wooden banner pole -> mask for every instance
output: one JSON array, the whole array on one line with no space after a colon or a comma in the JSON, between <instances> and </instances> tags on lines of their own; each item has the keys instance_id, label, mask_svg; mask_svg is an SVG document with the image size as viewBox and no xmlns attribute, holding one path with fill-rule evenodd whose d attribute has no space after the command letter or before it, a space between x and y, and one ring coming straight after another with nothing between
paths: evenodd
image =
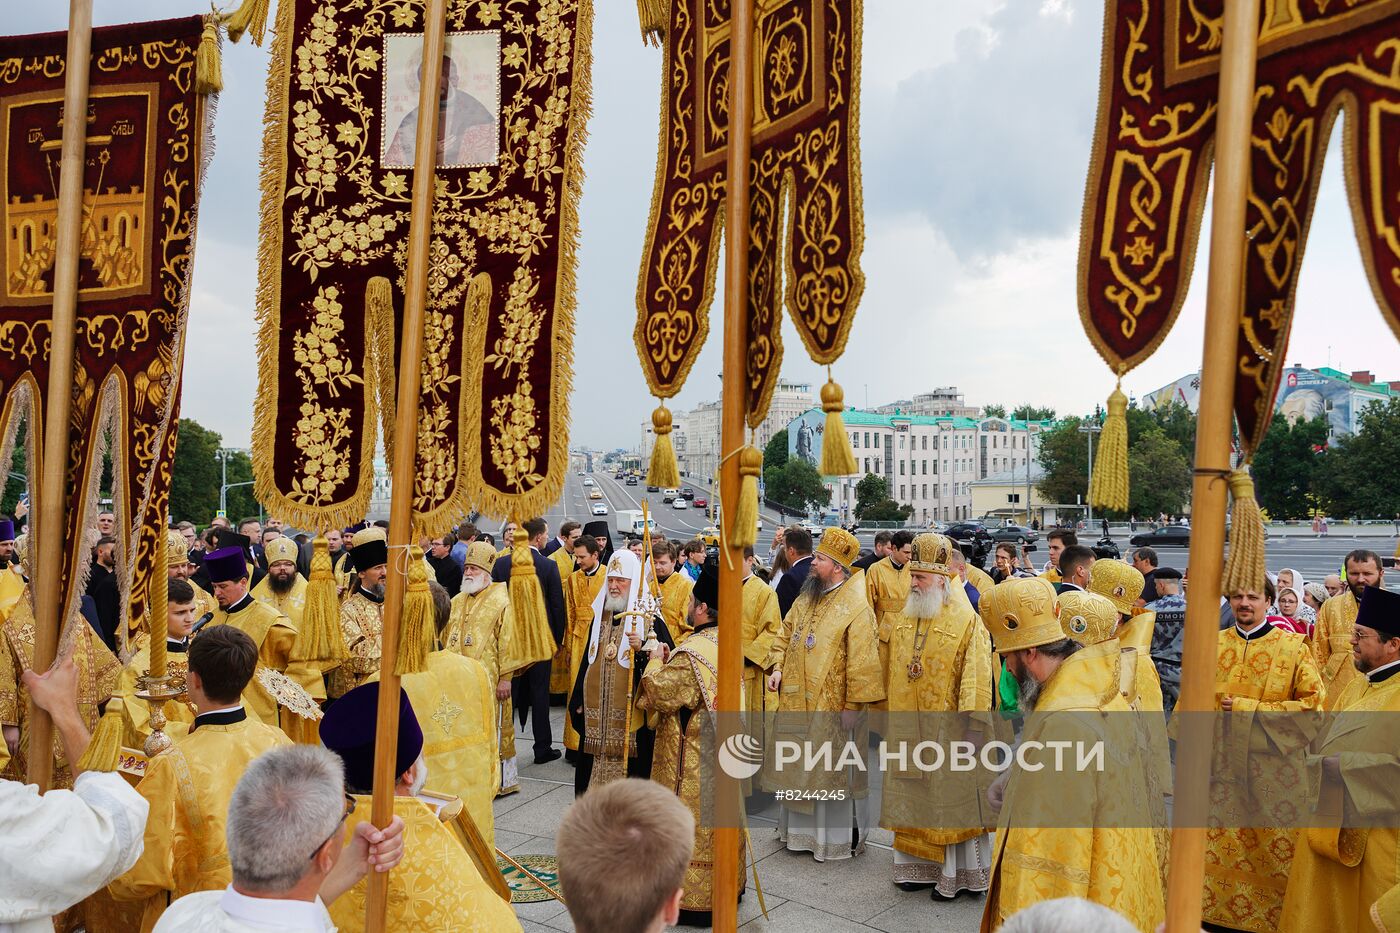
<instances>
[{"instance_id":1,"label":"wooden banner pole","mask_svg":"<svg viewBox=\"0 0 1400 933\"><path fill-rule=\"evenodd\" d=\"M1218 597L1222 586L1227 487L1232 439L1234 384L1247 243L1244 221L1248 197L1259 0L1230 0L1225 5L1215 152L1215 171L1204 343L1198 418L1189 561L1190 582L1182 663L1182 689L1177 710L1193 713L1182 718L1178 749L1167 905L1168 933L1197 933L1201 923L1205 835L1213 730L1208 712L1213 710L1218 630Z\"/></svg>"},{"instance_id":2,"label":"wooden banner pole","mask_svg":"<svg viewBox=\"0 0 1400 933\"><path fill-rule=\"evenodd\" d=\"M82 216L92 22L92 0L70 0L58 199L55 234L56 242L49 363L39 469L42 480L36 490L33 590L35 618L33 670L46 671L55 660L62 619L63 578L61 572L65 534L69 442ZM52 782L52 723L48 714L31 703L28 721L28 780L45 792Z\"/></svg>"},{"instance_id":3,"label":"wooden banner pole","mask_svg":"<svg viewBox=\"0 0 1400 933\"><path fill-rule=\"evenodd\" d=\"M424 36L405 285L405 298L398 367L389 532L389 562L385 593L371 821L377 827L388 826L394 815L395 768L401 681L395 672L400 619L407 585L407 562L411 537L424 323L439 120L438 90L445 46L446 0L429 0L424 21ZM388 873L369 872L366 929L378 933L386 928Z\"/></svg>"},{"instance_id":4,"label":"wooden banner pole","mask_svg":"<svg viewBox=\"0 0 1400 933\"><path fill-rule=\"evenodd\" d=\"M722 743L735 732L742 672L741 628L744 554L734 543L734 526L741 483L738 452L744 444L747 373L746 353L749 286L749 169L751 149L753 97L752 64L754 0L732 0L731 11L725 239L725 309L723 335L723 383L721 419L722 460L719 469L720 500L723 504L721 546L719 601L722 608L718 624L718 671L717 708L720 713L716 743ZM725 823L714 830L714 875L712 887L712 918L714 933L731 933L737 929L737 904L741 852L739 822L743 812L738 781L716 768L716 811Z\"/></svg>"}]
</instances>

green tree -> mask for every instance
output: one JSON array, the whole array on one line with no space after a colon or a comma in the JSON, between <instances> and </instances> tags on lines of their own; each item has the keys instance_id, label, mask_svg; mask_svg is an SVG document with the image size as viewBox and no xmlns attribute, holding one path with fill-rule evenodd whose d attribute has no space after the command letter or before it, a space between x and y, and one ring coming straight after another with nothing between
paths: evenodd
<instances>
[{"instance_id":1,"label":"green tree","mask_svg":"<svg viewBox=\"0 0 1400 933\"><path fill-rule=\"evenodd\" d=\"M220 435L203 427L192 419L182 418L179 422L175 456L172 470L170 509L172 522L189 521L203 525L210 521L218 507L221 470L215 453L221 445Z\"/></svg>"},{"instance_id":2,"label":"green tree","mask_svg":"<svg viewBox=\"0 0 1400 933\"><path fill-rule=\"evenodd\" d=\"M15 443L7 477L3 484L3 495L0 495L0 513L13 516L20 497L26 492L28 484L25 478L28 474L27 467L27 451L26 442L29 422L22 423L16 434Z\"/></svg>"},{"instance_id":3,"label":"green tree","mask_svg":"<svg viewBox=\"0 0 1400 933\"><path fill-rule=\"evenodd\" d=\"M1037 421L1042 420L1051 420L1056 418L1056 410L1052 408L1023 404L1012 410L1010 417L1015 420Z\"/></svg>"},{"instance_id":4,"label":"green tree","mask_svg":"<svg viewBox=\"0 0 1400 933\"><path fill-rule=\"evenodd\" d=\"M1085 436L1077 431L1082 422L1078 417L1069 417L1051 430L1041 433L1039 437L1037 459L1045 471L1045 475L1036 487L1045 502L1058 504L1075 504L1087 493L1087 452Z\"/></svg>"},{"instance_id":5,"label":"green tree","mask_svg":"<svg viewBox=\"0 0 1400 933\"><path fill-rule=\"evenodd\" d=\"M1007 418L1007 411L1005 406L1000 404L986 405L983 410L983 418L999 418L1003 419Z\"/></svg>"},{"instance_id":6,"label":"green tree","mask_svg":"<svg viewBox=\"0 0 1400 933\"><path fill-rule=\"evenodd\" d=\"M253 473L250 456L246 451L239 450L232 453L229 457L227 467L227 482L231 485L242 484L228 490L226 495L228 516L234 524L247 517L260 515L261 508L254 494L252 485ZM214 487L217 494L217 482Z\"/></svg>"},{"instance_id":7,"label":"green tree","mask_svg":"<svg viewBox=\"0 0 1400 933\"><path fill-rule=\"evenodd\" d=\"M1321 458L1315 489L1329 510L1341 516L1373 518L1391 518L1400 512L1400 486L1394 482L1393 472L1400 461L1400 397L1368 405L1360 414L1358 433L1333 445Z\"/></svg>"},{"instance_id":8,"label":"green tree","mask_svg":"<svg viewBox=\"0 0 1400 933\"><path fill-rule=\"evenodd\" d=\"M1251 464L1257 500L1273 519L1300 519L1309 516L1314 503L1314 490L1323 461L1315 449L1327 445L1328 423L1324 416L1290 425L1281 414L1275 414Z\"/></svg>"},{"instance_id":9,"label":"green tree","mask_svg":"<svg viewBox=\"0 0 1400 933\"><path fill-rule=\"evenodd\" d=\"M797 513L806 513L813 509L824 507L830 502L830 493L815 467L801 459L792 459L780 467L770 467L765 470L764 475L767 498Z\"/></svg>"},{"instance_id":10,"label":"green tree","mask_svg":"<svg viewBox=\"0 0 1400 933\"><path fill-rule=\"evenodd\" d=\"M1177 401L1154 409L1130 408L1127 413L1130 445L1145 433L1156 430L1161 432L1182 450L1189 463L1194 461L1195 433L1196 418L1187 406Z\"/></svg>"},{"instance_id":11,"label":"green tree","mask_svg":"<svg viewBox=\"0 0 1400 933\"><path fill-rule=\"evenodd\" d=\"M1181 446L1160 428L1155 426L1130 442L1128 459L1130 484L1129 510L1132 514L1143 515L1172 514L1182 512L1190 491L1191 469L1189 461Z\"/></svg>"},{"instance_id":12,"label":"green tree","mask_svg":"<svg viewBox=\"0 0 1400 933\"><path fill-rule=\"evenodd\" d=\"M788 462L788 433L785 428L774 434L764 449L763 458L764 469L775 467L780 468Z\"/></svg>"},{"instance_id":13,"label":"green tree","mask_svg":"<svg viewBox=\"0 0 1400 933\"><path fill-rule=\"evenodd\" d=\"M885 498L867 507L859 517L862 521L877 521L886 522L907 520L913 513L913 505L902 505L889 498Z\"/></svg>"},{"instance_id":14,"label":"green tree","mask_svg":"<svg viewBox=\"0 0 1400 933\"><path fill-rule=\"evenodd\" d=\"M868 473L856 484L856 503L854 509L854 517L858 519L863 518L868 510L877 504L890 500L888 483L884 478L872 473Z\"/></svg>"}]
</instances>

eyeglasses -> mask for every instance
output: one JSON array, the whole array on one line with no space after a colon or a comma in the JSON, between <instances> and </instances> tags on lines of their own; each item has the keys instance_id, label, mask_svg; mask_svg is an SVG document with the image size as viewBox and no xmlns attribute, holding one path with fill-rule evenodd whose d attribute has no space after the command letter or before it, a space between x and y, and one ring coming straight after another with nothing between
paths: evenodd
<instances>
[{"instance_id":1,"label":"eyeglasses","mask_svg":"<svg viewBox=\"0 0 1400 933\"><path fill-rule=\"evenodd\" d=\"M344 792L345 806L342 816L334 829L316 848L308 858L312 861L326 844L336 837L342 830L343 825L353 813L357 805L356 799L349 793Z\"/></svg>"}]
</instances>

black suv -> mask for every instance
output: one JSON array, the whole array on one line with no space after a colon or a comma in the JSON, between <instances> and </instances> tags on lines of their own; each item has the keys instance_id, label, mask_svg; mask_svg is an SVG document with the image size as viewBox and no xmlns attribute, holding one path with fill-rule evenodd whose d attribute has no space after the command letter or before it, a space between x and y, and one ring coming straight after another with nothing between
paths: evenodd
<instances>
[{"instance_id":1,"label":"black suv","mask_svg":"<svg viewBox=\"0 0 1400 933\"><path fill-rule=\"evenodd\" d=\"M680 497L689 501L695 499L695 493L693 489L688 487L680 489Z\"/></svg>"}]
</instances>

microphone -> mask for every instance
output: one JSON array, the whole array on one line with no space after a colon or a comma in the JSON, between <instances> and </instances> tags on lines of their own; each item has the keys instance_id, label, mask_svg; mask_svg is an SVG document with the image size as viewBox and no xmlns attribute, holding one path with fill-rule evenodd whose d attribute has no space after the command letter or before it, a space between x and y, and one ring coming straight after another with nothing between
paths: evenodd
<instances>
[{"instance_id":1,"label":"microphone","mask_svg":"<svg viewBox=\"0 0 1400 933\"><path fill-rule=\"evenodd\" d=\"M190 637L198 634L200 630L212 620L214 613L211 611L206 613L197 620L191 630Z\"/></svg>"}]
</instances>

